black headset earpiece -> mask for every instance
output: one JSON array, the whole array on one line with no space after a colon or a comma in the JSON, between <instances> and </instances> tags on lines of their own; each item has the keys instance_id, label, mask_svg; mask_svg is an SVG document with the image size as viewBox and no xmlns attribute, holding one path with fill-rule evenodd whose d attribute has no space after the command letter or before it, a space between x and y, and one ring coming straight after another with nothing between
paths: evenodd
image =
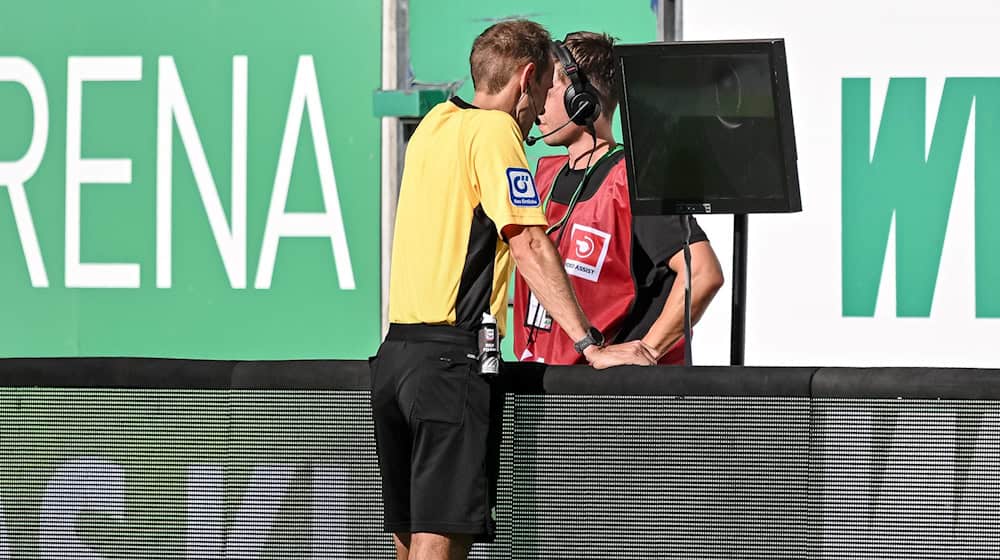
<instances>
[{"instance_id":1,"label":"black headset earpiece","mask_svg":"<svg viewBox=\"0 0 1000 560\"><path fill-rule=\"evenodd\" d=\"M568 48L560 41L554 41L553 48L566 76L571 81L566 89L564 97L564 104L568 115L572 117L572 121L581 126L591 126L600 114L601 109L599 97L582 72Z\"/></svg>"}]
</instances>

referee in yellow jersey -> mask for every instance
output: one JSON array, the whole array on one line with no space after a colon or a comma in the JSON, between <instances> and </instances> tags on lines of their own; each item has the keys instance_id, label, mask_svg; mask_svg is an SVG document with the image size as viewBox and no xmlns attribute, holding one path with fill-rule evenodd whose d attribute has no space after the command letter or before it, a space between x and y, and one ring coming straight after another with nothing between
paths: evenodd
<instances>
[{"instance_id":1,"label":"referee in yellow jersey","mask_svg":"<svg viewBox=\"0 0 1000 560\"><path fill-rule=\"evenodd\" d=\"M604 348L602 335L590 326L573 294L558 253L545 234L546 219L527 162L522 142L543 107L553 78L550 34L535 22L504 21L487 29L474 41L470 61L475 94L471 104L456 97L435 107L421 122L408 144L397 213L391 268L388 334L372 363L372 404L383 493L385 529L393 534L399 560L465 559L473 540L491 541L495 528L492 516L498 467L497 455L503 395L478 373L476 336L484 311L496 317L501 335L505 332L507 289L513 259L532 291L595 368L621 364L652 364L654 358L636 342Z\"/></svg>"}]
</instances>

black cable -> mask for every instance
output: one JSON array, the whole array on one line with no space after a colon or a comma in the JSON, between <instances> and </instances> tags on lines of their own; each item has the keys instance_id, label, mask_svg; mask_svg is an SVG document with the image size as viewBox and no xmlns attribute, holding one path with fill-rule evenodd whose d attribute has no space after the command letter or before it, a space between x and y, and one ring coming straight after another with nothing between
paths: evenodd
<instances>
[{"instance_id":1,"label":"black cable","mask_svg":"<svg viewBox=\"0 0 1000 560\"><path fill-rule=\"evenodd\" d=\"M685 267L685 285L684 318L685 356L685 366L693 366L692 351L692 342L691 338L692 334L691 315L692 292L691 269L691 261L690 240L691 234L690 215L684 214L682 218L685 234L683 248Z\"/></svg>"},{"instance_id":2,"label":"black cable","mask_svg":"<svg viewBox=\"0 0 1000 560\"><path fill-rule=\"evenodd\" d=\"M555 247L559 247L566 231L564 226L568 223L570 217L586 184L590 171L590 167L593 160L593 155L597 148L597 141L596 134L591 127L587 129L591 132L593 141L591 150L588 157L584 175L576 192L570 203L564 216L556 226L550 228L545 232L548 234L552 233L555 229L559 229L559 234L555 242ZM554 183L550 190L554 188ZM567 162L568 167L570 162Z\"/></svg>"}]
</instances>

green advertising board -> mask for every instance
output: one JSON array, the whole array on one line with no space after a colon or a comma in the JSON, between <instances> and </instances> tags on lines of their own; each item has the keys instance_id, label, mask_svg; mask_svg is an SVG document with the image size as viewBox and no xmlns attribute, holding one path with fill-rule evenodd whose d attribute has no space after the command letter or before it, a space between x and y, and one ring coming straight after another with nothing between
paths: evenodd
<instances>
[{"instance_id":1,"label":"green advertising board","mask_svg":"<svg viewBox=\"0 0 1000 560\"><path fill-rule=\"evenodd\" d=\"M379 122L371 110L371 92L380 85L380 3L366 0L310 0L264 1L180 0L161 2L37 0L0 6L0 356L157 356L240 359L303 358L363 358L373 353L379 338Z\"/></svg>"},{"instance_id":2,"label":"green advertising board","mask_svg":"<svg viewBox=\"0 0 1000 560\"><path fill-rule=\"evenodd\" d=\"M232 359L363 358L373 353L380 337L379 248L379 119L372 114L372 91L380 86L380 2L178 0L167 4L101 0L83 3L42 0L0 6L0 356L151 356ZM527 16L548 26L556 37L578 28L606 31L629 43L655 39L656 17L646 0L625 3L610 10L597 1L547 3L543 9L521 0L490 4L438 0L410 5L410 42L414 76L421 81L467 80L459 93L471 96L467 57L473 38L495 20ZM530 159L554 150L536 145Z\"/></svg>"}]
</instances>

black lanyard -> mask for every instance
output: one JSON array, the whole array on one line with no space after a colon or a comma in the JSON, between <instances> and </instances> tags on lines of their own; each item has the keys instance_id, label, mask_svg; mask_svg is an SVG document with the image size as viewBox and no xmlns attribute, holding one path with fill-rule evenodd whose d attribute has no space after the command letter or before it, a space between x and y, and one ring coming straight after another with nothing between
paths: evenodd
<instances>
[{"instance_id":1,"label":"black lanyard","mask_svg":"<svg viewBox=\"0 0 1000 560\"><path fill-rule=\"evenodd\" d=\"M595 163L587 168L579 184L575 190L569 202L568 207L562 218L557 222L547 228L546 234L550 235L556 231L560 232L555 244L558 248L565 230L563 230L573 211L585 186L591 177L603 162L618 152L622 150L622 145L618 144L609 150ZM555 188L555 179L545 198L543 206L543 211L547 212L548 206ZM557 179L569 166L569 159L567 161L556 176Z\"/></svg>"}]
</instances>

